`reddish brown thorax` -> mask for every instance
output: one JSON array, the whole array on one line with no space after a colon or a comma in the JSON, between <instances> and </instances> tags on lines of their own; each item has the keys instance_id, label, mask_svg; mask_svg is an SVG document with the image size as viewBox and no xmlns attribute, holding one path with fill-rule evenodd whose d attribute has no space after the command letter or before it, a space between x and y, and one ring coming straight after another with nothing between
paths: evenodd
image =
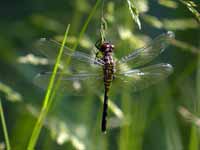
<instances>
[{"instance_id":1,"label":"reddish brown thorax","mask_svg":"<svg viewBox=\"0 0 200 150\"><path fill-rule=\"evenodd\" d=\"M100 51L104 53L112 53L114 49L114 45L108 42L106 42L102 44L100 48Z\"/></svg>"}]
</instances>

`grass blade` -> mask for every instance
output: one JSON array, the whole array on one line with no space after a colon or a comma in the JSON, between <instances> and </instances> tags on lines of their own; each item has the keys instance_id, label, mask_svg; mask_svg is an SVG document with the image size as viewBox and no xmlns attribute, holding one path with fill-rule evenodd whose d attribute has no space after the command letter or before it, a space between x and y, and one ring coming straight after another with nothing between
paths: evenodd
<instances>
[{"instance_id":1,"label":"grass blade","mask_svg":"<svg viewBox=\"0 0 200 150\"><path fill-rule=\"evenodd\" d=\"M189 150L198 150L199 148L199 135L197 126L193 125L192 126L190 136ZM196 106L195 104L196 108L195 107L196 112L195 112L199 117L200 111L200 93L199 95L200 91L200 55L198 55L198 61L196 81L197 97Z\"/></svg>"},{"instance_id":2,"label":"grass blade","mask_svg":"<svg viewBox=\"0 0 200 150\"><path fill-rule=\"evenodd\" d=\"M91 12L85 22L81 30L77 40L72 49L74 51L75 51L79 43L87 28L89 23L90 22L92 17L93 17L95 12L101 1L102 0L97 0L94 6L91 11ZM51 106L52 101L56 95L57 92L59 88L61 82L60 78L61 80L63 73L62 71L58 78L58 81L55 83L55 87L50 100L48 108L48 110ZM67 70L66 69L71 60L71 57L68 57L65 62L63 70Z\"/></svg>"},{"instance_id":3,"label":"grass blade","mask_svg":"<svg viewBox=\"0 0 200 150\"><path fill-rule=\"evenodd\" d=\"M6 146L7 150L10 150L11 148L8 135L6 124L4 114L2 105L1 100L0 98L0 113L2 125L5 139L6 143Z\"/></svg>"},{"instance_id":4,"label":"grass blade","mask_svg":"<svg viewBox=\"0 0 200 150\"><path fill-rule=\"evenodd\" d=\"M52 85L50 88L52 78L55 78L54 71L53 72L52 77L50 80L49 86L47 90L47 92L42 109L38 119L38 121L37 121L30 139L28 146L28 150L33 150L34 147L39 136L40 131L42 127L43 122L50 108L58 90L59 90L59 86L61 82L61 80L60 80L62 76L63 72L58 76L58 79L56 83L54 83L54 89L52 92ZM73 50L75 50L77 47L81 39L87 28L89 23L97 8L100 3L101 0L97 0L95 4L84 25L75 44L72 49ZM60 56L62 56L62 52L64 47L68 31L69 30L69 26L68 25L65 35L62 45L62 46L59 52L58 58L55 65L54 70L56 69L57 70L58 65L60 61ZM71 58L72 57L68 57L65 62L63 70L65 70L70 62ZM49 94L48 95L48 90L51 93ZM55 73L57 72L56 70Z\"/></svg>"},{"instance_id":5,"label":"grass blade","mask_svg":"<svg viewBox=\"0 0 200 150\"><path fill-rule=\"evenodd\" d=\"M50 98L52 91L55 80L56 75L59 65L61 57L63 52L64 46L66 42L67 37L70 25L68 25L66 30L65 35L63 40L62 45L60 48L59 53L57 57L56 63L53 70L53 73L50 80L47 91L45 96L44 101L41 112L40 113L39 117L35 125L30 139L29 142L27 149L29 150L33 150L34 148L40 133L40 131L41 131L44 120L48 112L48 107L49 109L48 104L49 104Z\"/></svg>"},{"instance_id":6,"label":"grass blade","mask_svg":"<svg viewBox=\"0 0 200 150\"><path fill-rule=\"evenodd\" d=\"M73 47L72 49L75 50L77 47L82 37L86 30L91 19L96 11L96 10L99 5L101 1L102 0L97 0L92 10L91 11L91 12L88 17L83 26L81 30L77 41Z\"/></svg>"},{"instance_id":7,"label":"grass blade","mask_svg":"<svg viewBox=\"0 0 200 150\"><path fill-rule=\"evenodd\" d=\"M198 131L197 127L193 125L191 129L190 138L189 146L188 150L198 150L199 148L199 140Z\"/></svg>"},{"instance_id":8,"label":"grass blade","mask_svg":"<svg viewBox=\"0 0 200 150\"><path fill-rule=\"evenodd\" d=\"M196 4L194 3L196 2L185 0L178 0L185 5L189 10L191 12L194 14L199 24L200 22L200 13L196 10L200 9L197 7L200 7Z\"/></svg>"},{"instance_id":9,"label":"grass blade","mask_svg":"<svg viewBox=\"0 0 200 150\"><path fill-rule=\"evenodd\" d=\"M127 0L128 5L129 9L130 12L132 17L137 24L139 29L141 29L141 23L139 19L139 13L137 9L133 3L134 2L132 2L129 0Z\"/></svg>"}]
</instances>

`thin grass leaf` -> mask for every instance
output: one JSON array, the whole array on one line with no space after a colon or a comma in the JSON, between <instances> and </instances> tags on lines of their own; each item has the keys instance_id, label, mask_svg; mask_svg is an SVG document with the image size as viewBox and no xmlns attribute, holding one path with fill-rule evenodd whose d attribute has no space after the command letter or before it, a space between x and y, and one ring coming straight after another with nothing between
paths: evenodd
<instances>
[{"instance_id":1,"label":"thin grass leaf","mask_svg":"<svg viewBox=\"0 0 200 150\"><path fill-rule=\"evenodd\" d=\"M189 150L199 150L199 128L196 127L196 124L192 126L190 136ZM198 55L197 73L196 78L196 87L197 91L196 89L197 97L196 103L195 107L196 105L195 111L196 109L196 115L198 115L199 117L200 111L200 55ZM199 125L198 127L200 126L200 119L195 116L195 119L198 120L198 125Z\"/></svg>"},{"instance_id":2,"label":"thin grass leaf","mask_svg":"<svg viewBox=\"0 0 200 150\"><path fill-rule=\"evenodd\" d=\"M163 6L171 8L175 8L174 9L178 7L178 6L177 2L170 0L158 0L158 3Z\"/></svg>"},{"instance_id":3,"label":"thin grass leaf","mask_svg":"<svg viewBox=\"0 0 200 150\"><path fill-rule=\"evenodd\" d=\"M74 52L80 42L89 24L89 23L91 20L93 16L96 11L97 8L100 3L100 0L97 0L91 12L85 22L82 29L81 30L81 31L78 38L77 39L72 49ZM61 79L63 75L64 72L62 71L66 70L66 69L70 63L71 59L71 57L68 57L65 62L63 69L58 77L58 79L56 83L55 82L54 90L52 92L47 108L48 111L51 107L53 100L55 97L59 89L61 83ZM56 99L58 100L61 98L59 97Z\"/></svg>"},{"instance_id":4,"label":"thin grass leaf","mask_svg":"<svg viewBox=\"0 0 200 150\"><path fill-rule=\"evenodd\" d=\"M91 20L91 19L96 11L96 10L99 5L101 1L102 0L97 0L92 10L91 11L91 12L88 17L83 26L79 35L77 42L73 47L72 49L75 50L77 47L79 43L87 28L89 23Z\"/></svg>"},{"instance_id":5,"label":"thin grass leaf","mask_svg":"<svg viewBox=\"0 0 200 150\"><path fill-rule=\"evenodd\" d=\"M22 97L20 93L17 92L12 89L7 85L3 84L5 83L0 82L0 91L4 93L6 97L6 99L13 102L17 102L22 101Z\"/></svg>"},{"instance_id":6,"label":"thin grass leaf","mask_svg":"<svg viewBox=\"0 0 200 150\"><path fill-rule=\"evenodd\" d=\"M191 12L194 14L199 24L200 22L200 13L196 10L199 9L200 9L200 7L196 4L195 3L195 2L188 0L178 0L185 5L189 10Z\"/></svg>"},{"instance_id":7,"label":"thin grass leaf","mask_svg":"<svg viewBox=\"0 0 200 150\"><path fill-rule=\"evenodd\" d=\"M192 116L194 119L195 117L196 122L198 122L198 124L194 124L191 129L190 136L189 148L187 149L192 150L199 150L199 127L198 129L196 125L199 125L198 128L200 125L200 119L193 115L189 115ZM200 111L200 55L198 55L198 64L197 69L196 82L196 86L197 92L196 90L197 96L196 104L195 107L196 105L195 111L196 109L196 113L199 117Z\"/></svg>"},{"instance_id":8,"label":"thin grass leaf","mask_svg":"<svg viewBox=\"0 0 200 150\"><path fill-rule=\"evenodd\" d=\"M48 112L48 107L49 109L48 105L50 102L50 96L52 93L53 86L55 81L56 74L59 67L60 62L64 47L64 46L66 42L67 37L70 25L68 25L66 30L65 35L63 40L62 45L59 51L59 53L57 57L55 67L54 65L53 73L50 80L47 91L45 96L44 101L41 112L40 113L39 117L35 125L30 139L28 145L27 149L29 150L33 150L35 146L37 141L42 128L43 123L46 116Z\"/></svg>"},{"instance_id":9,"label":"thin grass leaf","mask_svg":"<svg viewBox=\"0 0 200 150\"><path fill-rule=\"evenodd\" d=\"M192 126L191 130L190 139L189 137L190 141L188 150L199 150L199 139L198 128L195 127L197 126Z\"/></svg>"},{"instance_id":10,"label":"thin grass leaf","mask_svg":"<svg viewBox=\"0 0 200 150\"><path fill-rule=\"evenodd\" d=\"M152 26L159 29L163 28L163 23L157 18L153 16L148 15L144 15L142 16L145 21Z\"/></svg>"},{"instance_id":11,"label":"thin grass leaf","mask_svg":"<svg viewBox=\"0 0 200 150\"><path fill-rule=\"evenodd\" d=\"M108 27L107 28L107 23L105 19L105 18L102 17L101 20L101 29L100 29L101 43L103 43L106 39L106 31Z\"/></svg>"},{"instance_id":12,"label":"thin grass leaf","mask_svg":"<svg viewBox=\"0 0 200 150\"><path fill-rule=\"evenodd\" d=\"M181 48L179 49L185 51L190 52L196 54L200 54L200 49L197 48L185 42L174 39L171 41L171 44L175 46Z\"/></svg>"},{"instance_id":13,"label":"thin grass leaf","mask_svg":"<svg viewBox=\"0 0 200 150\"><path fill-rule=\"evenodd\" d=\"M6 124L4 115L2 103L0 98L0 111L1 121L3 129L4 136L5 138L6 146L7 150L11 150L11 148L8 135Z\"/></svg>"},{"instance_id":14,"label":"thin grass leaf","mask_svg":"<svg viewBox=\"0 0 200 150\"><path fill-rule=\"evenodd\" d=\"M198 62L197 66L198 64L197 68L196 83L197 95L196 108L195 108L197 112L196 113L199 117L200 113L200 55L198 55Z\"/></svg>"},{"instance_id":15,"label":"thin grass leaf","mask_svg":"<svg viewBox=\"0 0 200 150\"><path fill-rule=\"evenodd\" d=\"M138 26L139 29L141 29L141 23L139 19L139 13L137 9L133 3L134 2L132 2L129 0L127 0L128 5L129 9L130 12L132 17Z\"/></svg>"},{"instance_id":16,"label":"thin grass leaf","mask_svg":"<svg viewBox=\"0 0 200 150\"><path fill-rule=\"evenodd\" d=\"M75 50L80 42L89 24L89 23L91 20L94 14L95 13L98 6L100 4L100 0L97 0L91 12L85 22L82 28L78 38L77 38L76 42L73 47L72 50L72 51L76 51ZM54 89L52 93L51 97L49 101L48 109L50 109L51 106L54 98L55 98L56 94L59 89L61 83L61 79L63 75L64 72L70 63L71 59L71 57L67 57L67 58L64 65L63 70L58 77L58 79L56 83L55 84ZM57 100L61 99L59 98L61 97L57 98Z\"/></svg>"},{"instance_id":17,"label":"thin grass leaf","mask_svg":"<svg viewBox=\"0 0 200 150\"><path fill-rule=\"evenodd\" d=\"M89 23L91 20L91 19L93 16L97 8L100 3L100 0L97 0L92 10L91 11L91 12L85 22L82 28L78 38L77 38L76 42L73 47L72 50L74 51L77 47L83 36L87 28ZM52 100L55 96L61 82L61 80L60 80L62 77L63 74L62 71L59 77L57 82L56 82L54 90L52 94L52 98L51 98ZM64 70L65 70L69 64L71 59L69 56L65 63L63 71Z\"/></svg>"},{"instance_id":18,"label":"thin grass leaf","mask_svg":"<svg viewBox=\"0 0 200 150\"><path fill-rule=\"evenodd\" d=\"M199 28L199 24L195 21L196 20L192 18L190 19L186 18L184 19L165 19L162 21L164 25L165 28L169 30L180 30L193 29L197 29Z\"/></svg>"},{"instance_id":19,"label":"thin grass leaf","mask_svg":"<svg viewBox=\"0 0 200 150\"><path fill-rule=\"evenodd\" d=\"M137 10L141 13L139 14L143 13L141 14L148 12L149 10L149 1L147 0L140 0L138 1L137 1L136 6Z\"/></svg>"}]
</instances>

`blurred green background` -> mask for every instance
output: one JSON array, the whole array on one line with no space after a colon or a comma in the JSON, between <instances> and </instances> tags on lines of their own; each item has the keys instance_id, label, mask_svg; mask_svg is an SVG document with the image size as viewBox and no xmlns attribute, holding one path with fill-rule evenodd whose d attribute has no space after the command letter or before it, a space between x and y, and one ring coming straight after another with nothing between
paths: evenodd
<instances>
[{"instance_id":1,"label":"blurred green background","mask_svg":"<svg viewBox=\"0 0 200 150\"><path fill-rule=\"evenodd\" d=\"M139 13L141 25L141 31L132 17L126 0L121 0L109 1L105 0L104 8L102 10L102 1L98 5L79 43L78 50L90 53L95 43L99 38L102 11L107 22L106 38L116 45L116 56L123 56L129 52L144 45L153 38L162 33L170 30L174 32L176 37L171 46L152 63L164 62L172 64L174 68L174 73L167 79L142 91L135 93L131 92L130 86L123 90L119 84L113 87L111 99L113 103L110 105L109 114L109 128L107 134L102 134L100 129L102 108L102 98L103 90L99 90L97 95L93 90L88 88L82 96L69 95L67 91L61 97L58 90L52 106L45 120L42 130L35 146L36 150L141 150L200 150L199 142L200 91L200 19L199 15L200 5L199 1L169 0L132 0L133 5ZM34 85L32 81L35 75L46 67L35 60L23 61L23 58L29 54L36 54L32 46L34 41L42 37L47 37L62 41L68 23L71 25L67 42L68 46L73 47L76 43L82 29L96 2L95 0L76 0L72 1L66 0L53 1L47 0L22 0L18 1L3 1L0 6L0 95L2 102L11 148L14 150L26 150L36 121L43 103L45 91ZM4 136L2 127L0 124L0 150L6 149Z\"/></svg>"}]
</instances>

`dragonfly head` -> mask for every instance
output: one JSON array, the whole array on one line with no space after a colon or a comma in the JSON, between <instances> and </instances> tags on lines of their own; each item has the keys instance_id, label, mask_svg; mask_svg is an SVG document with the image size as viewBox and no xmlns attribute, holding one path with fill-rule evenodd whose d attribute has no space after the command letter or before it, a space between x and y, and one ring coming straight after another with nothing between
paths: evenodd
<instances>
[{"instance_id":1,"label":"dragonfly head","mask_svg":"<svg viewBox=\"0 0 200 150\"><path fill-rule=\"evenodd\" d=\"M109 52L113 52L114 48L114 45L109 42L105 42L101 45L100 50L101 52L105 53Z\"/></svg>"}]
</instances>

